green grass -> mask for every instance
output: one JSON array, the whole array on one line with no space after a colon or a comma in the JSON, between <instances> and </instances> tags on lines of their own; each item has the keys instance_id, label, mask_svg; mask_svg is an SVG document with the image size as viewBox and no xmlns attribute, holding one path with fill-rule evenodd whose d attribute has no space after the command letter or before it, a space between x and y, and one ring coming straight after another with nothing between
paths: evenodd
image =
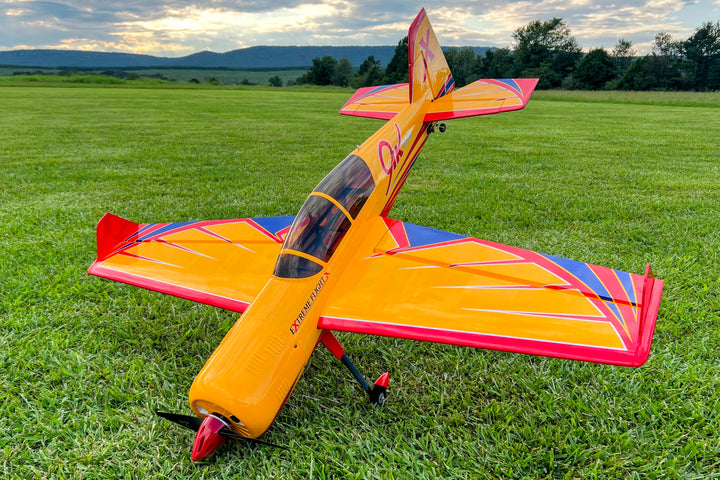
<instances>
[{"instance_id":1,"label":"green grass","mask_svg":"<svg viewBox=\"0 0 720 480\"><path fill-rule=\"evenodd\" d=\"M535 91L534 99L545 100L575 101L597 103L595 102L607 103L605 102L645 105L672 106L696 106L720 108L720 92L714 92L699 94L695 92L674 92L670 91L656 92L606 91L578 91L556 90Z\"/></svg>"},{"instance_id":2,"label":"green grass","mask_svg":"<svg viewBox=\"0 0 720 480\"><path fill-rule=\"evenodd\" d=\"M216 70L210 69L177 69L165 68L163 69L141 69L135 70L129 69L128 72L134 72L140 75L147 75L160 74L177 81L183 82L187 82L194 78L202 82L208 82L209 78L213 77L223 84L239 84L245 80L253 84L264 85L269 84L269 78L278 75L285 85L289 79L293 81L304 74L306 70L299 69L279 70L257 70L221 69Z\"/></svg>"},{"instance_id":3,"label":"green grass","mask_svg":"<svg viewBox=\"0 0 720 480\"><path fill-rule=\"evenodd\" d=\"M0 76L0 86L23 86L36 84L46 86L57 84L79 84L102 85L154 85L166 83L170 81L153 78L143 77L136 79L125 79L117 78L112 76L86 73L80 73L67 75L51 74L21 75L5 76Z\"/></svg>"},{"instance_id":4,"label":"green grass","mask_svg":"<svg viewBox=\"0 0 720 480\"><path fill-rule=\"evenodd\" d=\"M391 371L391 393L384 408L373 408L333 356L320 349L266 439L292 448L289 452L230 443L201 465L189 462L191 434L152 415L155 409L189 413L186 396L193 377L236 319L236 314L87 276L95 250L94 225L106 210L140 222L153 222L295 214L309 191L342 158L380 126L382 122L336 115L349 92L240 89L0 87L0 477L14 478L720 478L720 146L720 111L701 94L679 106L661 96L632 100L600 94L537 96L523 112L448 122L448 133L432 135L391 214L394 218L639 273L647 260L667 283L648 364L632 369L349 334L339 337L367 378Z\"/></svg>"},{"instance_id":5,"label":"green grass","mask_svg":"<svg viewBox=\"0 0 720 480\"><path fill-rule=\"evenodd\" d=\"M141 78L133 80L122 79L100 74L101 70L95 69L91 71L75 73L70 75L62 74L60 70L50 68L42 69L46 74L22 75L14 75L15 72L31 72L39 69L30 67L0 67L0 85L4 86L8 85L17 86L29 83L56 83L125 84L153 84L162 83L160 79L147 77L154 75L162 75L170 81L183 82L188 82L194 79L202 83L209 83L211 78L222 84L230 85L235 84L240 84L244 81L259 85L268 85L271 77L276 76L280 77L284 85L290 80L294 81L306 71L299 69L275 70L251 69L247 70L233 69L212 69L208 68L196 69L182 68L174 69L170 68L108 69L138 74Z\"/></svg>"}]
</instances>

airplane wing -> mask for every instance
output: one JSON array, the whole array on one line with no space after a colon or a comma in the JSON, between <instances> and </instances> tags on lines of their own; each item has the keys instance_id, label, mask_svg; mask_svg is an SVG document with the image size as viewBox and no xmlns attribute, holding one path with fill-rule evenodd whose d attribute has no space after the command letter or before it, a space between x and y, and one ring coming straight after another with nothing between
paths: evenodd
<instances>
[{"instance_id":1,"label":"airplane wing","mask_svg":"<svg viewBox=\"0 0 720 480\"><path fill-rule=\"evenodd\" d=\"M409 87L407 83L401 84L359 88L356 92L346 103L340 110L340 114L355 116L389 120L409 105Z\"/></svg>"},{"instance_id":2,"label":"airplane wing","mask_svg":"<svg viewBox=\"0 0 720 480\"><path fill-rule=\"evenodd\" d=\"M332 292L319 321L320 328L436 342L629 366L640 366L648 357L664 281L652 278L649 266L645 276L637 275L410 224L381 217L375 227L385 230L373 251L358 255L349 265Z\"/></svg>"},{"instance_id":3,"label":"airplane wing","mask_svg":"<svg viewBox=\"0 0 720 480\"><path fill-rule=\"evenodd\" d=\"M525 107L537 84L539 79L481 79L436 99L430 106L424 118L425 121L435 121L491 114L521 109Z\"/></svg>"},{"instance_id":4,"label":"airplane wing","mask_svg":"<svg viewBox=\"0 0 720 480\"><path fill-rule=\"evenodd\" d=\"M137 224L108 213L100 221L97 228L98 257L88 270L90 274L239 312L243 312L263 287L272 274L281 245L294 217L289 216L175 223Z\"/></svg>"}]
</instances>

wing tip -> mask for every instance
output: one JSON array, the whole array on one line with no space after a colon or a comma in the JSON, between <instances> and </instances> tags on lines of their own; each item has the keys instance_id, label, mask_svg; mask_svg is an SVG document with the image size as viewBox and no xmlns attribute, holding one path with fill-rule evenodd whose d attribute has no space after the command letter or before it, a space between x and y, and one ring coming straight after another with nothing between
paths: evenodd
<instances>
[{"instance_id":1,"label":"wing tip","mask_svg":"<svg viewBox=\"0 0 720 480\"><path fill-rule=\"evenodd\" d=\"M140 225L110 213L106 213L100 220L97 225L96 231L97 251L97 261L101 261L108 257L116 248L118 244L139 231Z\"/></svg>"},{"instance_id":2,"label":"wing tip","mask_svg":"<svg viewBox=\"0 0 720 480\"><path fill-rule=\"evenodd\" d=\"M642 303L640 318L640 326L638 334L639 343L632 366L636 367L642 365L647 361L652 343L665 281L655 278L652 268L649 263L646 266L643 284Z\"/></svg>"}]
</instances>

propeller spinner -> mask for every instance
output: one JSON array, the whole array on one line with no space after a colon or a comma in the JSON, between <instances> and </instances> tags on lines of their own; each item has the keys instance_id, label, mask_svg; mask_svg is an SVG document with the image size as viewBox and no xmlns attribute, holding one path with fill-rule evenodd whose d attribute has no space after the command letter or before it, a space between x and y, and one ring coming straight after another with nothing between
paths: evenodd
<instances>
[{"instance_id":1,"label":"propeller spinner","mask_svg":"<svg viewBox=\"0 0 720 480\"><path fill-rule=\"evenodd\" d=\"M157 411L157 415L196 432L191 458L193 462L199 461L209 455L224 443L228 438L232 438L258 444L260 444L288 450L288 448L261 440L242 436L231 430L227 421L218 414L213 414L206 416L203 420L197 417Z\"/></svg>"}]
</instances>

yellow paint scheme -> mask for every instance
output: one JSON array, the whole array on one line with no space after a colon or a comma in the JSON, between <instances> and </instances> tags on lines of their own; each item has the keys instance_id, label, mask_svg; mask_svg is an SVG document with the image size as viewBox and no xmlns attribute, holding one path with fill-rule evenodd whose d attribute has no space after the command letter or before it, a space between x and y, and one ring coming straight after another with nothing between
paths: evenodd
<instances>
[{"instance_id":1,"label":"yellow paint scheme","mask_svg":"<svg viewBox=\"0 0 720 480\"><path fill-rule=\"evenodd\" d=\"M411 102L417 102L427 97L431 100L439 97L444 90L448 81L452 76L438 40L427 16L423 9L411 26L409 32L409 48L411 77Z\"/></svg>"},{"instance_id":2,"label":"yellow paint scheme","mask_svg":"<svg viewBox=\"0 0 720 480\"><path fill-rule=\"evenodd\" d=\"M348 263L358 254L378 216L389 209L427 137L427 125L423 119L428 102L412 103L353 152L364 159L370 169L376 186L330 261L318 275L304 279L285 279L270 277L280 245L251 228L247 229L242 225L205 227L222 236L241 240L236 243L218 242L209 235L193 230L163 237L203 255L193 254L163 243L139 243L126 251L134 256L115 255L98 262L98 268L113 269L153 280L168 281L181 286L245 301L250 305L205 364L193 383L189 395L192 408L200 416L216 412L231 420L233 429L244 436L258 437L267 430L302 373L318 341L321 331L316 326L330 292ZM325 278L322 288L307 311L303 312L322 278ZM294 334L291 329L300 314L304 315L302 324ZM257 285L261 277L266 284Z\"/></svg>"},{"instance_id":3,"label":"yellow paint scheme","mask_svg":"<svg viewBox=\"0 0 720 480\"><path fill-rule=\"evenodd\" d=\"M527 98L523 94L522 89L516 90L521 85L495 80L479 80L472 83L439 98L429 106L426 120L433 120L468 117L480 114L497 113L504 111L509 111L523 108L527 102ZM516 80L522 84L522 80Z\"/></svg>"},{"instance_id":4,"label":"yellow paint scheme","mask_svg":"<svg viewBox=\"0 0 720 480\"><path fill-rule=\"evenodd\" d=\"M290 329L325 274L320 274L307 280L271 278L256 299L227 334L193 382L189 395L192 408L200 417L212 413L219 413L231 420L233 429L242 435L255 438L263 434L269 427L305 368L317 344L321 331L316 326L321 302L317 301L307 311L297 332L293 334Z\"/></svg>"},{"instance_id":5,"label":"yellow paint scheme","mask_svg":"<svg viewBox=\"0 0 720 480\"><path fill-rule=\"evenodd\" d=\"M209 225L199 229L184 230L179 233L170 233L162 237L162 242L157 241L137 243L124 250L123 254L111 256L105 259L99 259L92 269L100 269L101 276L109 276L113 273L129 274L136 279L135 285L150 280L173 285L181 285L188 289L238 301L248 304L253 301L269 278L281 246L279 241L268 237L246 221L237 220L232 222ZM214 233L230 241L219 239Z\"/></svg>"},{"instance_id":6,"label":"yellow paint scheme","mask_svg":"<svg viewBox=\"0 0 720 480\"><path fill-rule=\"evenodd\" d=\"M521 260L517 256L470 240L465 242L414 250L405 253L387 254L392 244L385 222L378 218L365 244L359 249L376 255L357 255L346 268L354 274L341 277L322 316L355 319L370 323L382 323L475 333L512 338L519 338L625 350L623 341L611 322L604 318L591 299L574 290L558 290L543 288L547 285L566 285L565 281L533 262L507 263L503 261ZM490 263L486 265L461 265L464 263ZM368 302L369 298L385 300Z\"/></svg>"},{"instance_id":7,"label":"yellow paint scheme","mask_svg":"<svg viewBox=\"0 0 720 480\"><path fill-rule=\"evenodd\" d=\"M423 127L424 104L420 103L413 106L383 127L353 153L366 160L375 180L376 187L335 253L320 274L304 279L284 279L272 277L215 351L193 382L189 395L192 408L199 415L217 412L231 420L233 429L245 436L258 437L267 430L302 373L318 341L321 331L317 328L318 318L325 309L327 299L350 262L364 249L369 235L385 233L373 228L381 212L387 209L403 182L427 135ZM399 154L398 162L390 172L383 167L377 145L384 140L394 146L398 144L398 127L402 138L411 130L413 135L406 139L406 150ZM291 327L303 310L323 277L326 279L296 333L291 333Z\"/></svg>"},{"instance_id":8,"label":"yellow paint scheme","mask_svg":"<svg viewBox=\"0 0 720 480\"><path fill-rule=\"evenodd\" d=\"M369 117L371 118L390 119L403 110L409 105L409 85L406 83L376 87L367 87L359 89L346 103L341 109L340 113L346 115Z\"/></svg>"},{"instance_id":9,"label":"yellow paint scheme","mask_svg":"<svg viewBox=\"0 0 720 480\"><path fill-rule=\"evenodd\" d=\"M126 233L133 229L123 224L102 227L117 234L120 241L114 250L103 243L103 256L91 268L91 273L193 299L184 289L250 304L197 375L189 394L192 408L199 417L218 412L231 421L231 428L243 436L260 437L270 426L304 370L324 328L347 321L362 324L354 330L428 340L417 331L447 332L449 341L441 335L431 340L463 344L462 334L488 337L614 351L630 351L644 334L646 359L652 332L642 331L639 300L653 299L650 330L654 325L662 284L646 295L642 292L643 278L626 274L614 288L628 296L609 307L578 278L563 274L564 265L537 254L468 238L413 248L404 229L392 230L387 215L427 137L433 116L451 119L452 111L470 100L474 115L486 114L482 106L496 101L511 109L523 107L536 82L494 81L491 86L474 84L443 100L432 101L440 94L452 90L452 77L423 9L410 29L411 74L408 94L411 101L353 153L367 164L376 186L337 247L329 262L314 260L323 269L309 278L292 279L270 276L279 253L314 259L309 254L281 248L280 241L245 220L220 222L164 234L159 240L135 243ZM533 347L515 351L557 355L551 347ZM611 270L585 266L603 283ZM368 116L360 95L352 108ZM401 103L389 98L387 112L395 113ZM338 202L322 193L310 193L342 208ZM583 358L583 352L572 351L567 358ZM490 91L508 86L507 94ZM613 361L601 355L593 361ZM477 95L473 104L467 92Z\"/></svg>"}]
</instances>

